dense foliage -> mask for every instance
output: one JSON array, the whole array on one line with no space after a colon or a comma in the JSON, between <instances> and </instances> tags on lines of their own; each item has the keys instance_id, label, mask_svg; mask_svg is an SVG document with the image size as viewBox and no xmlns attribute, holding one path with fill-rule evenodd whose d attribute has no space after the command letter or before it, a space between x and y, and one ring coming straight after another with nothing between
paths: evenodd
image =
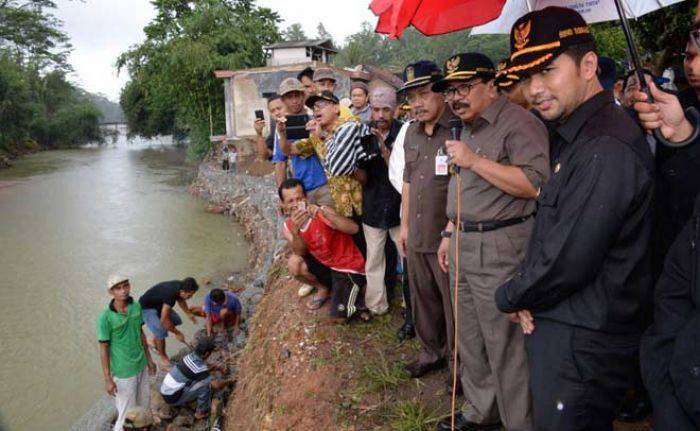
<instances>
[{"instance_id":1,"label":"dense foliage","mask_svg":"<svg viewBox=\"0 0 700 431\"><path fill-rule=\"evenodd\" d=\"M262 46L279 41L278 15L269 9L256 7L253 0L153 0L157 15L144 29L146 40L121 55L117 62L118 68L128 70L131 79L122 91L120 100L130 131L147 137L181 131L189 134L191 155L200 156L210 149L210 133L222 133L225 126L222 80L216 79L213 72L218 69L243 69L265 65L265 59Z\"/></svg>"},{"instance_id":2,"label":"dense foliage","mask_svg":"<svg viewBox=\"0 0 700 431\"><path fill-rule=\"evenodd\" d=\"M407 64L423 59L429 59L441 64L449 57L458 52L480 51L497 61L506 56L508 52L508 37L504 35L488 35L471 37L468 31L462 31L439 36L429 37L424 36L411 27L405 31L401 39L393 40L374 32L374 25L365 21L361 26L360 31L346 38L346 42L336 58L336 62L342 66L350 66L358 64L370 64L382 66L397 71L402 69Z\"/></svg>"},{"instance_id":3,"label":"dense foliage","mask_svg":"<svg viewBox=\"0 0 700 431\"><path fill-rule=\"evenodd\" d=\"M374 32L374 23L364 22L358 32L348 37L336 59L337 64L344 66L352 66L360 63L379 65L398 71L410 63L422 59L429 59L441 64L454 53L476 51L486 54L496 62L509 55L508 35L486 35L470 36L468 30L435 37L426 37L411 27L405 31L401 39L393 40ZM654 58L656 69L662 69L677 59L683 49L689 27L693 20L695 6L695 2L686 1L647 15L638 20L631 22L640 52L648 58ZM627 57L625 39L618 22L593 24L593 32L599 48L600 54L615 59L622 67Z\"/></svg>"},{"instance_id":4,"label":"dense foliage","mask_svg":"<svg viewBox=\"0 0 700 431\"><path fill-rule=\"evenodd\" d=\"M49 11L55 7L53 2L46 0L0 0L0 151L14 155L22 152L26 147L38 145L45 148L67 147L102 140L99 128L100 112L81 90L69 82L65 74L71 69L65 59L70 48L67 38L60 28L60 23Z\"/></svg>"}]
</instances>

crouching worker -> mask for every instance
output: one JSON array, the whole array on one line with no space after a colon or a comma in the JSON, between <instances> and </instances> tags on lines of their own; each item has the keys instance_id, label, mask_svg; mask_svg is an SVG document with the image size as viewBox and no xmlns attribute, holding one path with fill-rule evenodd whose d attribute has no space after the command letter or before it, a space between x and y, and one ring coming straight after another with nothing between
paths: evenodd
<instances>
[{"instance_id":1,"label":"crouching worker","mask_svg":"<svg viewBox=\"0 0 700 431\"><path fill-rule=\"evenodd\" d=\"M210 412L212 390L222 389L232 382L225 380L214 380L210 373L210 367L205 362L214 350L214 345L210 339L204 337L190 353L183 357L169 372L165 377L160 388L160 393L166 403L173 407L181 406L196 400L197 406L194 418L199 419L207 417Z\"/></svg>"},{"instance_id":2,"label":"crouching worker","mask_svg":"<svg viewBox=\"0 0 700 431\"><path fill-rule=\"evenodd\" d=\"M360 292L366 285L364 270L365 261L351 236L358 232L359 226L351 219L338 215L334 210L327 207L307 204L306 194L302 183L296 179L288 179L281 184L278 191L281 202L281 210L286 217L283 228L283 234L289 243L294 254L300 256L311 255L321 263L331 269L331 288L329 293L327 289L318 293L323 302L331 300L331 320L335 323L343 323L357 312L362 321L371 318L364 305L364 295Z\"/></svg>"},{"instance_id":3,"label":"crouching worker","mask_svg":"<svg viewBox=\"0 0 700 431\"><path fill-rule=\"evenodd\" d=\"M221 322L225 329L233 328L234 335L238 334L242 307L240 301L234 293L217 288L215 288L205 295L203 307L198 306L190 307L190 309L194 314L205 318L206 332L208 336L212 336L213 326Z\"/></svg>"}]
</instances>

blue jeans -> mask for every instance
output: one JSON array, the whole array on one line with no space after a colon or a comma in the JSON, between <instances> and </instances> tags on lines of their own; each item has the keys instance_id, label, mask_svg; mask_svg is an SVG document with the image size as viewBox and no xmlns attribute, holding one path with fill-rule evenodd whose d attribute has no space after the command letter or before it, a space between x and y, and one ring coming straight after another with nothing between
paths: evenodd
<instances>
[{"instance_id":1,"label":"blue jeans","mask_svg":"<svg viewBox=\"0 0 700 431\"><path fill-rule=\"evenodd\" d=\"M202 412L207 412L210 410L211 402L211 391L210 384L212 380L211 376L199 381L195 382L191 386L187 386L176 403L172 404L174 406L181 406L190 402L196 399L197 401L197 411Z\"/></svg>"},{"instance_id":2,"label":"blue jeans","mask_svg":"<svg viewBox=\"0 0 700 431\"><path fill-rule=\"evenodd\" d=\"M168 337L167 330L162 325L158 309L142 309L142 318L155 339L162 340ZM170 311L170 319L175 326L181 325L182 321L179 315L172 308Z\"/></svg>"}]
</instances>

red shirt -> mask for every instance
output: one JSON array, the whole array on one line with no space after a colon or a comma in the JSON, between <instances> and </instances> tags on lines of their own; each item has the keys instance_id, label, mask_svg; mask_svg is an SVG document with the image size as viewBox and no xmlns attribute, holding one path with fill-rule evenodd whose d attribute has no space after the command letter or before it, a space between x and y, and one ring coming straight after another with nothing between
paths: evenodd
<instances>
[{"instance_id":1,"label":"red shirt","mask_svg":"<svg viewBox=\"0 0 700 431\"><path fill-rule=\"evenodd\" d=\"M320 262L326 266L336 271L363 274L365 273L365 262L363 257L350 235L339 231L332 228L329 221L319 212L316 217L312 218L304 228L300 229L299 234L304 241L310 253ZM291 231L294 226L292 219L287 217L283 226Z\"/></svg>"}]
</instances>

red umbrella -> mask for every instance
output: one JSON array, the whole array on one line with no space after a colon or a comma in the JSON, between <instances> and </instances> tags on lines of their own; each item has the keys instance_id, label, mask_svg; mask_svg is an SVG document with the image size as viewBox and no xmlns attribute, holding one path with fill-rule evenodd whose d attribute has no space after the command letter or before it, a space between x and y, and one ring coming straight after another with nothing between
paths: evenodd
<instances>
[{"instance_id":1,"label":"red umbrella","mask_svg":"<svg viewBox=\"0 0 700 431\"><path fill-rule=\"evenodd\" d=\"M379 18L375 32L387 34L392 38L398 38L410 24L422 33L428 36L444 34L483 24L493 20L499 16L507 0L373 0L369 7Z\"/></svg>"}]
</instances>

